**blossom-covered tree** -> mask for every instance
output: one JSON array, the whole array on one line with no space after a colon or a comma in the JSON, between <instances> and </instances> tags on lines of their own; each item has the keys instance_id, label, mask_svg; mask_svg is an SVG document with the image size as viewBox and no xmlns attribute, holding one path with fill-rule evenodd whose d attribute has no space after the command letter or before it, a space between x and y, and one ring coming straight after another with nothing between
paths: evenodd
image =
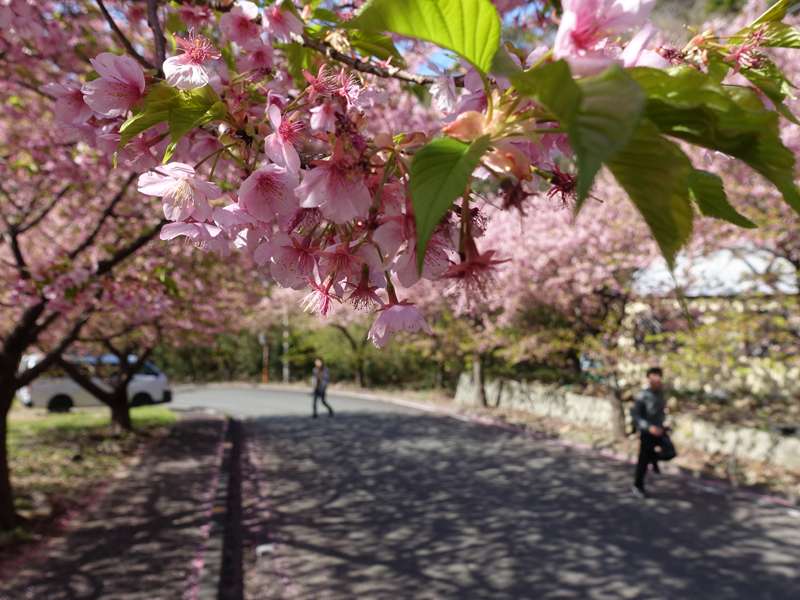
<instances>
[{"instance_id":1,"label":"blossom-covered tree","mask_svg":"<svg viewBox=\"0 0 800 600\"><path fill-rule=\"evenodd\" d=\"M458 282L460 293L471 295L490 290L505 257L479 239L492 239L474 209L479 196L499 191L501 208L527 212L531 197L548 190L578 212L591 198L596 176L604 164L634 204L669 263L690 238L696 211L733 221L721 179L699 167L684 150L688 145L731 156L763 176L793 209L800 210L800 193L793 179L795 158L779 137L780 118L790 118L785 78L768 54L773 47L798 48L800 37L795 26L783 22L790 0L782 0L740 28L729 31L695 30L685 46L659 45L647 17L656 0L578 0L537 6L536 27L547 27L546 15L559 20L553 47L501 41L501 24L521 3L483 0L373 0L344 5L249 2L36 2L3 0L1 21L5 42L28 58L67 42L72 20L59 18L64 9L105 20L87 55L92 67L73 64L58 69L56 112L90 150L114 144L117 159L149 170L136 181L143 196L160 198L164 217L163 240L185 238L200 249L228 256L235 248L246 253L280 286L307 291L304 307L325 317L342 304L376 309L370 338L382 347L396 331L430 330L413 300L418 280ZM456 54L459 61L418 72L438 48ZM429 92L437 113L416 110L416 98ZM730 72L743 75L746 85L726 79ZM643 239L640 227L629 235Z\"/></svg>"}]
</instances>

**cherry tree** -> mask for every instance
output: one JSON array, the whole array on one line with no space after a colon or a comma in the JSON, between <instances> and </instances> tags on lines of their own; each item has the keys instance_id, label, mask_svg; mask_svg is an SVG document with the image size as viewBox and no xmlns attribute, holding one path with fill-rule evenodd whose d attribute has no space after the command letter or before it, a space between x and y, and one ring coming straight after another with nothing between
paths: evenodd
<instances>
[{"instance_id":1,"label":"cherry tree","mask_svg":"<svg viewBox=\"0 0 800 600\"><path fill-rule=\"evenodd\" d=\"M536 6L534 30L547 29L547 18L557 16L554 45L502 42L502 21L526 15L517 2L478 0L373 0L346 5L237 2L43 2L3 0L1 22L8 45L27 60L81 38L61 8L91 19L98 36L87 36L89 65L71 63L49 71L60 76L56 111L61 120L80 123L81 144L99 152L106 143L116 147L116 160L148 171L137 178L137 188L145 198L159 198L166 223L159 234L166 240L185 238L202 251L247 253L280 286L305 291L306 310L325 317L341 304L376 310L369 337L382 348L397 331L431 331L413 298L419 279L456 283L467 296L488 290L505 258L477 240L492 237L477 221L476 201L491 191L500 192L502 208L526 211L531 197L549 189L578 213L591 203L596 176L604 164L641 215L669 265L690 237L696 213L732 220L722 179L697 166L689 146L726 154L763 176L793 209L800 210L800 193L793 179L795 158L779 137L779 119L790 118L785 77L770 56L773 47L800 47L797 27L783 22L790 0L782 0L741 27L722 30L690 29L692 36L682 48L657 43L648 16L656 0L575 0ZM441 48L459 57L453 64L431 64L423 75L418 67ZM437 114L414 110L416 94L431 94ZM742 74L748 85L725 80L729 73ZM629 235L645 238L639 225Z\"/></svg>"}]
</instances>

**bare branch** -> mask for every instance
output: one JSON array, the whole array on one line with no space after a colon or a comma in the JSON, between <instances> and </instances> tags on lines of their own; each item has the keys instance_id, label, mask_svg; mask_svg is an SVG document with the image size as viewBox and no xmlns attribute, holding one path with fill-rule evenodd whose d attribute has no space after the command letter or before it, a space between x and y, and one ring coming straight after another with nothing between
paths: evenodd
<instances>
[{"instance_id":1,"label":"bare branch","mask_svg":"<svg viewBox=\"0 0 800 600\"><path fill-rule=\"evenodd\" d=\"M141 235L127 246L118 250L109 258L99 262L96 272L97 275L103 275L109 272L118 264L133 254L155 237L160 232L162 227L168 223L167 219L163 219L149 231Z\"/></svg>"},{"instance_id":2,"label":"bare branch","mask_svg":"<svg viewBox=\"0 0 800 600\"><path fill-rule=\"evenodd\" d=\"M111 216L115 207L123 198L126 191L136 176L136 173L131 173L121 188L100 216L94 230L87 236L81 244L67 255L72 261L82 252L87 248L92 245L95 239L99 233L106 220Z\"/></svg>"},{"instance_id":3,"label":"bare branch","mask_svg":"<svg viewBox=\"0 0 800 600\"><path fill-rule=\"evenodd\" d=\"M22 225L17 229L18 233L24 233L39 223L55 206L58 202L67 192L71 187L71 185L67 185L62 189L44 209L42 209L41 213L29 223Z\"/></svg>"},{"instance_id":4,"label":"bare branch","mask_svg":"<svg viewBox=\"0 0 800 600\"><path fill-rule=\"evenodd\" d=\"M416 74L394 67L382 67L342 53L332 48L329 44L315 40L305 35L292 34L292 40L301 45L310 48L319 52L327 58L349 66L357 71L378 76L384 78L393 78L421 85L430 85L435 82L435 78ZM464 87L464 75L453 78L457 87Z\"/></svg>"},{"instance_id":5,"label":"bare branch","mask_svg":"<svg viewBox=\"0 0 800 600\"><path fill-rule=\"evenodd\" d=\"M165 41L158 17L158 11L157 0L147 0L148 11L147 11L149 24L153 32L156 46L156 64L159 76L164 78L163 68L163 64L165 60Z\"/></svg>"},{"instance_id":6,"label":"bare branch","mask_svg":"<svg viewBox=\"0 0 800 600\"><path fill-rule=\"evenodd\" d=\"M147 69L152 69L156 67L148 61L136 51L132 44L120 29L104 5L102 0L95 0L109 25L125 48L139 63Z\"/></svg>"}]
</instances>

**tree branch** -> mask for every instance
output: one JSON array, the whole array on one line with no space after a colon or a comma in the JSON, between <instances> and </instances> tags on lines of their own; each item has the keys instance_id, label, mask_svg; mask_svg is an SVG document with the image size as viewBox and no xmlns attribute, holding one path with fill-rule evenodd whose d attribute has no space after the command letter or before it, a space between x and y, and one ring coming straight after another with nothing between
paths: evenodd
<instances>
[{"instance_id":1,"label":"tree branch","mask_svg":"<svg viewBox=\"0 0 800 600\"><path fill-rule=\"evenodd\" d=\"M94 229L81 244L67 255L72 261L82 252L92 244L99 233L105 221L112 213L117 204L121 201L128 188L136 176L136 173L131 173L121 188L101 215Z\"/></svg>"},{"instance_id":2,"label":"tree branch","mask_svg":"<svg viewBox=\"0 0 800 600\"><path fill-rule=\"evenodd\" d=\"M416 74L394 67L382 67L342 53L332 48L329 44L315 40L305 35L291 34L294 42L317 51L327 58L347 65L357 71L378 76L384 78L392 78L422 85L430 85L435 82L435 78ZM454 77L456 87L464 87L464 75Z\"/></svg>"},{"instance_id":3,"label":"tree branch","mask_svg":"<svg viewBox=\"0 0 800 600\"><path fill-rule=\"evenodd\" d=\"M67 192L72 186L68 185L63 188L43 210L37 217L27 224L18 228L18 233L24 233L39 223L55 206L58 202Z\"/></svg>"},{"instance_id":4,"label":"tree branch","mask_svg":"<svg viewBox=\"0 0 800 600\"><path fill-rule=\"evenodd\" d=\"M158 17L158 9L156 0L147 0L147 12L149 24L154 34L156 49L156 63L159 77L164 77L163 68L163 64L165 60L165 41Z\"/></svg>"},{"instance_id":5,"label":"tree branch","mask_svg":"<svg viewBox=\"0 0 800 600\"><path fill-rule=\"evenodd\" d=\"M432 85L437 78L411 73L400 68L390 67L382 67L339 52L326 43L311 38L305 35L292 34L292 41L306 47L310 48L319 52L327 58L349 66L357 71L378 76L384 78L392 78L421 85ZM454 77L456 87L464 87L464 74ZM214 8L220 12L228 12L235 6L232 2L229 6ZM198 4L208 6L208 0L189 0L194 4ZM258 16L253 22L260 24L262 18ZM149 5L157 0L147 0Z\"/></svg>"},{"instance_id":6,"label":"tree branch","mask_svg":"<svg viewBox=\"0 0 800 600\"><path fill-rule=\"evenodd\" d=\"M163 219L149 231L141 235L135 240L127 246L118 250L110 258L100 261L96 271L96 275L103 275L109 272L118 264L133 254L156 236L160 232L162 227L168 223L167 219Z\"/></svg>"},{"instance_id":7,"label":"tree branch","mask_svg":"<svg viewBox=\"0 0 800 600\"><path fill-rule=\"evenodd\" d=\"M95 0L109 25L125 48L145 69L153 69L155 66L138 53L133 46L120 29L104 5L102 0Z\"/></svg>"},{"instance_id":8,"label":"tree branch","mask_svg":"<svg viewBox=\"0 0 800 600\"><path fill-rule=\"evenodd\" d=\"M90 393L107 405L111 403L113 399L113 393L107 391L99 386L88 376L84 373L73 363L63 358L60 354L55 360L55 363L62 367L73 380Z\"/></svg>"}]
</instances>

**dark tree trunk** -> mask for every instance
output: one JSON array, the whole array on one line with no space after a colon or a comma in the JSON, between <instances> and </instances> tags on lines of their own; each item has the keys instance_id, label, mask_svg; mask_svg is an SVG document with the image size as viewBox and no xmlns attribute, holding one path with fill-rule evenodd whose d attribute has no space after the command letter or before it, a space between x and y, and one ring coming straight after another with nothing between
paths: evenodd
<instances>
[{"instance_id":1,"label":"dark tree trunk","mask_svg":"<svg viewBox=\"0 0 800 600\"><path fill-rule=\"evenodd\" d=\"M0 444L0 530L8 531L13 529L18 525L20 520L14 508L14 497L10 479L10 471L8 462L7 439L7 416L10 409L14 394L11 383L6 381L0 375L0 403L2 444Z\"/></svg>"},{"instance_id":2,"label":"dark tree trunk","mask_svg":"<svg viewBox=\"0 0 800 600\"><path fill-rule=\"evenodd\" d=\"M440 392L444 386L444 376L445 372L444 365L444 361L440 359L437 363L437 371L435 385L435 389Z\"/></svg>"},{"instance_id":3,"label":"dark tree trunk","mask_svg":"<svg viewBox=\"0 0 800 600\"><path fill-rule=\"evenodd\" d=\"M487 406L482 369L482 361L480 355L475 355L472 360L473 381L474 387L474 403L479 406Z\"/></svg>"},{"instance_id":4,"label":"dark tree trunk","mask_svg":"<svg viewBox=\"0 0 800 600\"><path fill-rule=\"evenodd\" d=\"M190 351L186 349L181 351L181 355L185 362L187 366L189 373L191 383L196 383L196 374L193 362L192 355Z\"/></svg>"},{"instance_id":5,"label":"dark tree trunk","mask_svg":"<svg viewBox=\"0 0 800 600\"><path fill-rule=\"evenodd\" d=\"M355 357L355 381L357 386L361 388L365 387L364 367L365 359L365 349L368 339L365 335L364 338L361 342L360 347L356 348Z\"/></svg>"},{"instance_id":6,"label":"dark tree trunk","mask_svg":"<svg viewBox=\"0 0 800 600\"><path fill-rule=\"evenodd\" d=\"M612 434L615 440L621 441L627 438L625 419L624 406L620 390L613 390L611 394L608 397L612 407Z\"/></svg>"},{"instance_id":7,"label":"dark tree trunk","mask_svg":"<svg viewBox=\"0 0 800 600\"><path fill-rule=\"evenodd\" d=\"M126 388L115 394L108 404L111 410L111 417L112 427L127 431L133 431L132 421L130 415L130 409Z\"/></svg>"}]
</instances>

